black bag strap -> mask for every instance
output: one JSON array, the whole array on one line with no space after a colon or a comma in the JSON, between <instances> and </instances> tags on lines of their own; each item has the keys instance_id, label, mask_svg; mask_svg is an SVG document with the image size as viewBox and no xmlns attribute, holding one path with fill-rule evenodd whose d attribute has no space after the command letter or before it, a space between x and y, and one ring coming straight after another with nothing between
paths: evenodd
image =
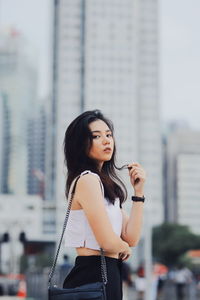
<instances>
[{"instance_id":1,"label":"black bag strap","mask_svg":"<svg viewBox=\"0 0 200 300\"><path fill-rule=\"evenodd\" d=\"M57 261L59 253L63 238L64 234L67 224L71 207L74 194L78 179L83 175L90 173L92 172L90 171L86 171L82 173L80 174L82 175L77 176L74 181L72 185L71 190L70 198L66 214L62 231L61 236L56 253L51 269L49 275L48 284L48 288L52 287L51 286L51 281L54 274ZM101 255L101 270L102 280L105 286L107 283L107 273L106 262L105 258L104 251L101 247L100 249ZM103 185L100 179L101 178L99 178L103 194L104 195ZM97 174L96 175L99 177Z\"/></svg>"}]
</instances>

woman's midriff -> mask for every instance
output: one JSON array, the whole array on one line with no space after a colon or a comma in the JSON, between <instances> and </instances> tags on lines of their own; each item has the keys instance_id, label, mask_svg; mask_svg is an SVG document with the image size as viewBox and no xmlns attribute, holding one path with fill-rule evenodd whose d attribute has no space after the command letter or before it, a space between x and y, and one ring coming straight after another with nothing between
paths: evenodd
<instances>
[{"instance_id":1,"label":"woman's midriff","mask_svg":"<svg viewBox=\"0 0 200 300\"><path fill-rule=\"evenodd\" d=\"M77 255L80 256L85 256L96 255L100 255L100 251L99 250L95 250L83 247L78 247L80 248L76 248ZM104 255L110 257L115 258L119 258L119 254L117 253L104 252Z\"/></svg>"}]
</instances>

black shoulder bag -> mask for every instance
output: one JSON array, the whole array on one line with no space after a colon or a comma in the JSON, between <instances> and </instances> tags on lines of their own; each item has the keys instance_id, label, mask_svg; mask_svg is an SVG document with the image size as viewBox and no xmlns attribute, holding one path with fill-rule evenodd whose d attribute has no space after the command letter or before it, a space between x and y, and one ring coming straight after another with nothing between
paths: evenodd
<instances>
[{"instance_id":1,"label":"black shoulder bag","mask_svg":"<svg viewBox=\"0 0 200 300\"><path fill-rule=\"evenodd\" d=\"M106 295L105 286L107 283L107 271L105 258L104 253L102 248L100 248L101 254L101 268L102 282L97 282L83 285L73 288L60 288L54 285L52 287L51 282L55 269L62 241L68 220L69 215L74 194L77 182L81 175L79 175L75 180L74 185L72 189L71 195L67 211L65 219L61 236L58 247L51 270L49 274L48 287L48 299L51 300L88 300L86 299L95 300L106 300Z\"/></svg>"}]
</instances>

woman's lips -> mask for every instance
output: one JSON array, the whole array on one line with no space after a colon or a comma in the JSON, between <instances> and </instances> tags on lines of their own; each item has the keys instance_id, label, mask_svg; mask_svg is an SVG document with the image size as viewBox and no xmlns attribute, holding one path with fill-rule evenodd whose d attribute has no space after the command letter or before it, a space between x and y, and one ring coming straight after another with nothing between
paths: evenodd
<instances>
[{"instance_id":1,"label":"woman's lips","mask_svg":"<svg viewBox=\"0 0 200 300\"><path fill-rule=\"evenodd\" d=\"M111 148L107 148L103 150L105 151L103 152L109 153L113 150Z\"/></svg>"}]
</instances>

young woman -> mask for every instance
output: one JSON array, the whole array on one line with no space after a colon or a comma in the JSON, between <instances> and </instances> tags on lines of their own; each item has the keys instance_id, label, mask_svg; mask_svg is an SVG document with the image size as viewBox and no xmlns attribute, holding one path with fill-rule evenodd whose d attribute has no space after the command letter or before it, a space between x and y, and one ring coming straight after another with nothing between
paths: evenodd
<instances>
[{"instance_id":1,"label":"young woman","mask_svg":"<svg viewBox=\"0 0 200 300\"><path fill-rule=\"evenodd\" d=\"M68 171L66 185L66 197L69 197L73 181L78 175L82 175L77 182L65 235L65 245L68 247L75 247L77 254L75 265L64 281L63 287L66 288L74 287L93 282L102 281L101 277L100 260L100 247L104 250L106 262L108 282L106 286L107 300L122 300L121 262L128 259L131 254L131 247L136 246L140 237L144 200L144 185L146 176L144 170L140 164L133 162L126 166L129 171L130 181L133 187L135 194L132 198L132 207L129 217L122 208L122 203L126 200L127 194L126 188L117 175L115 161L116 148L113 133L113 124L98 110L84 112L73 121L66 130L64 142L64 152L66 165Z\"/></svg>"}]
</instances>

